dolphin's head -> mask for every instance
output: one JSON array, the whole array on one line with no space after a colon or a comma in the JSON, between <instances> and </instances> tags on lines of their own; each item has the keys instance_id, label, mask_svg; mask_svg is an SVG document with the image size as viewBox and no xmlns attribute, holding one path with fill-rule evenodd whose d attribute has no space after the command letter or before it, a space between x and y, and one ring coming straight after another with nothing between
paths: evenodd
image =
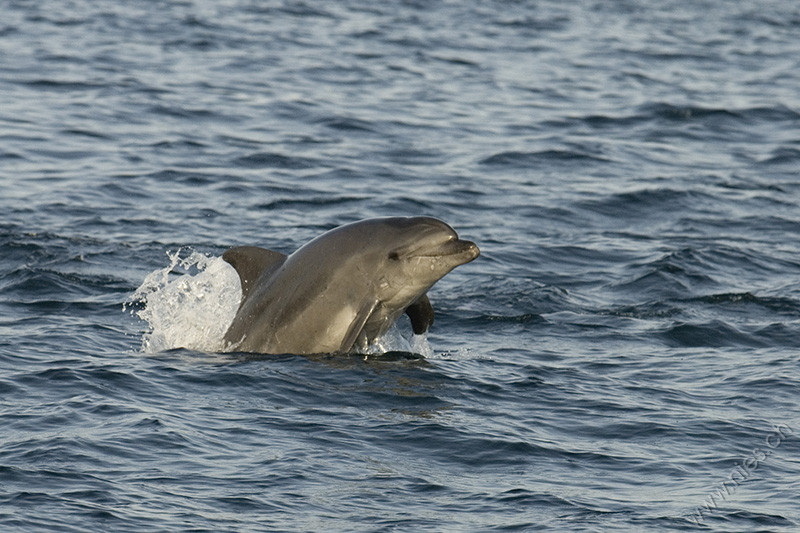
<instances>
[{"instance_id":1,"label":"dolphin's head","mask_svg":"<svg viewBox=\"0 0 800 533\"><path fill-rule=\"evenodd\" d=\"M402 310L424 293L436 282L453 269L476 258L480 252L477 246L472 242L460 239L454 230L444 222L430 217L389 217L362 220L336 228L311 241L289 257L289 262L308 263L312 257L323 276L332 278L326 284L367 287L382 306ZM321 256L331 259L331 263L319 262ZM339 274L331 277L331 270ZM334 271L331 265L339 265Z\"/></svg>"},{"instance_id":2,"label":"dolphin's head","mask_svg":"<svg viewBox=\"0 0 800 533\"><path fill-rule=\"evenodd\" d=\"M456 267L473 260L481 253L475 243L459 238L453 228L438 219L427 217L394 217L364 221L371 224L365 239L371 244L372 253L380 253L383 257L373 257L380 264L379 287L379 298L388 306L404 307L425 292L436 282Z\"/></svg>"},{"instance_id":3,"label":"dolphin's head","mask_svg":"<svg viewBox=\"0 0 800 533\"><path fill-rule=\"evenodd\" d=\"M428 217L386 218L384 223L396 233L395 241L387 253L387 261L398 265L409 275L422 278L433 278L434 282L442 277L456 267L471 261L481 253L475 243L459 238L456 232L447 224L437 219Z\"/></svg>"}]
</instances>

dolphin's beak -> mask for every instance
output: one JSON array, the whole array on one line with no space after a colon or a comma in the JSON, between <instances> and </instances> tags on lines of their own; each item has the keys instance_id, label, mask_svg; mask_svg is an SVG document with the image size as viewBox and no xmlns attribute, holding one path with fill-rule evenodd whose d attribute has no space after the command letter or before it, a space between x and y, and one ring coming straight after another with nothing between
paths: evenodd
<instances>
[{"instance_id":1,"label":"dolphin's beak","mask_svg":"<svg viewBox=\"0 0 800 533\"><path fill-rule=\"evenodd\" d=\"M478 247L474 242L460 239L455 237L446 241L424 251L414 254L419 257L430 257L447 258L448 262L451 261L457 265L465 264L475 259L480 255L480 251Z\"/></svg>"},{"instance_id":2,"label":"dolphin's beak","mask_svg":"<svg viewBox=\"0 0 800 533\"><path fill-rule=\"evenodd\" d=\"M477 245L471 241L459 239L454 239L441 246L437 255L446 256L460 256L464 258L462 264L472 261L480 255L480 251Z\"/></svg>"}]
</instances>

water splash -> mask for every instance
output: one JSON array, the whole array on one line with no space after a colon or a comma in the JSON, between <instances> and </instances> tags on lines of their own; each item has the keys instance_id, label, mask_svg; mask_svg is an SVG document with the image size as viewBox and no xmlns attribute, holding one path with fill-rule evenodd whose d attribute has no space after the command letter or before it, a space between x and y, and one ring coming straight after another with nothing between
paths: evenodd
<instances>
[{"instance_id":1,"label":"water splash","mask_svg":"<svg viewBox=\"0 0 800 533\"><path fill-rule=\"evenodd\" d=\"M405 352L418 354L426 358L433 356L433 351L428 341L426 334L409 336L403 334L397 324L393 324L384 335L368 346L364 352L364 355L380 355L389 352Z\"/></svg>"},{"instance_id":2,"label":"water splash","mask_svg":"<svg viewBox=\"0 0 800 533\"><path fill-rule=\"evenodd\" d=\"M193 251L186 258L184 249L173 252L166 252L171 264L147 275L141 285L134 293L124 307L149 324L149 329L143 334L141 352L153 353L176 348L184 348L207 352L225 351L223 336L235 316L241 297L241 288L237 272L220 257L212 257ZM141 308L137 311L132 310L134 305ZM175 273L180 269L184 273Z\"/></svg>"}]
</instances>

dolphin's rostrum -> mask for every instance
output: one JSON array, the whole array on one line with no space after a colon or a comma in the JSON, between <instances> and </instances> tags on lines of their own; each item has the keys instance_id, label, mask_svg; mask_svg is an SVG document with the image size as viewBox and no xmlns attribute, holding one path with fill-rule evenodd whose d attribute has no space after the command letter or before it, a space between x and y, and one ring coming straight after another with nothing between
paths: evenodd
<instances>
[{"instance_id":1,"label":"dolphin's rostrum","mask_svg":"<svg viewBox=\"0 0 800 533\"><path fill-rule=\"evenodd\" d=\"M409 315L415 333L424 333L433 322L433 310L426 294L431 286L454 268L475 259L481 253L473 242L461 240L450 226L439 220L427 217L394 217L362 220L333 229L309 242L290 255L252 246L230 248L222 257L236 269L242 285L242 299L238 310L224 338L231 350L272 354L287 353L299 354L340 353L364 348L384 334L404 311Z\"/></svg>"}]
</instances>

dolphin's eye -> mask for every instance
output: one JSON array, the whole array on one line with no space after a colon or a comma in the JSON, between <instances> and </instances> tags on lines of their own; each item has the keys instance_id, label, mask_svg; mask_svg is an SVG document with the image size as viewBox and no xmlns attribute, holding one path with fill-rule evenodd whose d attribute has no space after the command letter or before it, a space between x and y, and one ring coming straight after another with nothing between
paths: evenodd
<instances>
[{"instance_id":1,"label":"dolphin's eye","mask_svg":"<svg viewBox=\"0 0 800 533\"><path fill-rule=\"evenodd\" d=\"M399 260L399 254L395 251L393 251L389 253L388 258L389 260L393 260L394 261Z\"/></svg>"}]
</instances>

